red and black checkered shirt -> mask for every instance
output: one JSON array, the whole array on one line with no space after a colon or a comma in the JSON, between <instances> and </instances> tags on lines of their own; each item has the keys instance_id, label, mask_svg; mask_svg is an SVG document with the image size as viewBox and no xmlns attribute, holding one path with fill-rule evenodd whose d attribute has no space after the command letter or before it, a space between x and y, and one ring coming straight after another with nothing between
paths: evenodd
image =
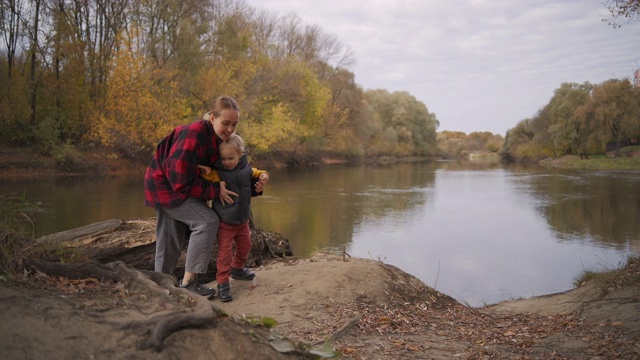
<instances>
[{"instance_id":1,"label":"red and black checkered shirt","mask_svg":"<svg viewBox=\"0 0 640 360\"><path fill-rule=\"evenodd\" d=\"M177 127L165 138L158 144L155 154L145 174L145 205L150 207L163 208L171 208L179 205L189 196L202 199L206 201L214 198L219 195L219 183L212 183L199 177L198 165L204 165L211 166L219 157L218 143L219 139L215 134L211 122L206 120L201 120L190 124Z\"/></svg>"}]
</instances>

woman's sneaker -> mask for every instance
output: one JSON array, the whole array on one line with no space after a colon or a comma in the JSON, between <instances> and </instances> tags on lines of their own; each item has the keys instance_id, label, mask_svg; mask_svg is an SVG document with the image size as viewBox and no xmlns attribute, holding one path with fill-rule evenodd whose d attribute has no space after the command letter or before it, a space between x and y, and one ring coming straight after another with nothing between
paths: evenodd
<instances>
[{"instance_id":1,"label":"woman's sneaker","mask_svg":"<svg viewBox=\"0 0 640 360\"><path fill-rule=\"evenodd\" d=\"M237 269L233 268L232 267L230 277L236 280L244 280L246 281L251 280L255 277L255 273L252 272L245 268L241 269Z\"/></svg>"},{"instance_id":2,"label":"woman's sneaker","mask_svg":"<svg viewBox=\"0 0 640 360\"><path fill-rule=\"evenodd\" d=\"M186 289L195 294L207 297L209 299L215 295L216 290L212 288L208 287L203 283L198 281L194 279L186 285L180 284L180 288Z\"/></svg>"},{"instance_id":3,"label":"woman's sneaker","mask_svg":"<svg viewBox=\"0 0 640 360\"><path fill-rule=\"evenodd\" d=\"M222 284L218 284L218 296L221 302L228 302L233 300L229 283L224 283Z\"/></svg>"}]
</instances>

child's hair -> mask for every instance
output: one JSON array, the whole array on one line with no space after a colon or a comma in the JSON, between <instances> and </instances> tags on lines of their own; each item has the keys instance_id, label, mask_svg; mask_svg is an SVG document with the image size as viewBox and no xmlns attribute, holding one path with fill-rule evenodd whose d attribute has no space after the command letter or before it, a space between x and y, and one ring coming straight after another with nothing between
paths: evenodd
<instances>
[{"instance_id":1,"label":"child's hair","mask_svg":"<svg viewBox=\"0 0 640 360\"><path fill-rule=\"evenodd\" d=\"M228 147L232 147L236 149L241 153L239 154L244 154L245 152L245 148L243 139L238 135L236 133L232 133L228 139L220 144L220 148Z\"/></svg>"}]
</instances>

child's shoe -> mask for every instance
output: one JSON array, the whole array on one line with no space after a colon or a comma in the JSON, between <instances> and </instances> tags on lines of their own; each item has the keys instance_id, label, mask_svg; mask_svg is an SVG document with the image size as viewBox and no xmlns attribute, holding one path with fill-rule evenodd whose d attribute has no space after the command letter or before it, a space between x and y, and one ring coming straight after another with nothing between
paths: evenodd
<instances>
[{"instance_id":1,"label":"child's shoe","mask_svg":"<svg viewBox=\"0 0 640 360\"><path fill-rule=\"evenodd\" d=\"M230 277L236 280L242 280L247 281L251 280L255 277L255 273L252 272L245 268L239 269L233 268L232 267Z\"/></svg>"},{"instance_id":2,"label":"child's shoe","mask_svg":"<svg viewBox=\"0 0 640 360\"><path fill-rule=\"evenodd\" d=\"M219 284L217 285L218 291L218 298L223 302L228 302L233 300L229 283L222 283L224 284Z\"/></svg>"}]
</instances>

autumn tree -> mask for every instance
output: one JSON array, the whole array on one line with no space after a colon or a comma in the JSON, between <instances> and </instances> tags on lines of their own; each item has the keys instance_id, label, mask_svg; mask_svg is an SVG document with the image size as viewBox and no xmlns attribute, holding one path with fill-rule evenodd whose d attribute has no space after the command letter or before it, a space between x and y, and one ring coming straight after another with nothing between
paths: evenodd
<instances>
[{"instance_id":1,"label":"autumn tree","mask_svg":"<svg viewBox=\"0 0 640 360\"><path fill-rule=\"evenodd\" d=\"M496 153L502 148L504 140L502 136L498 134L494 134L490 132L472 132L467 135L466 133L458 131L442 131L437 134L437 146L440 153L445 156L450 155L460 156L469 154L471 152L481 152L486 151Z\"/></svg>"},{"instance_id":2,"label":"autumn tree","mask_svg":"<svg viewBox=\"0 0 640 360\"><path fill-rule=\"evenodd\" d=\"M318 136L323 139L326 145L335 152L340 152L356 157L362 157L365 153L364 146L376 130L372 123L371 116L364 98L364 92L355 81L355 76L352 72L342 68L335 68L328 65L322 72L325 79L324 83L328 86L330 97Z\"/></svg>"},{"instance_id":3,"label":"autumn tree","mask_svg":"<svg viewBox=\"0 0 640 360\"><path fill-rule=\"evenodd\" d=\"M529 160L534 158L537 154L533 146L532 141L535 135L535 132L532 126L533 119L523 119L515 127L507 131L501 155L506 160L511 160L522 159Z\"/></svg>"},{"instance_id":4,"label":"autumn tree","mask_svg":"<svg viewBox=\"0 0 640 360\"><path fill-rule=\"evenodd\" d=\"M262 85L271 87L254 105L251 115L251 125L242 129L242 133L247 135L248 142L254 145L259 152L263 153L270 149L278 152L301 155L306 151L305 147L313 147L323 129L322 122L330 94L328 88L319 82L317 78L305 63L293 58L289 58L279 61L272 61L270 75L267 83Z\"/></svg>"},{"instance_id":5,"label":"autumn tree","mask_svg":"<svg viewBox=\"0 0 640 360\"><path fill-rule=\"evenodd\" d=\"M588 83L578 84L562 84L560 88L556 89L552 98L538 113L536 117L519 122L516 127L508 131L502 153L505 158L527 159L535 160L551 156L559 156L565 154L579 154L582 158L595 153L603 153L607 143L616 143L616 156L620 156L620 148L624 140L637 138L640 132L640 91L632 86L629 80L617 80L613 79L594 86Z\"/></svg>"},{"instance_id":6,"label":"autumn tree","mask_svg":"<svg viewBox=\"0 0 640 360\"><path fill-rule=\"evenodd\" d=\"M110 147L129 156L146 153L173 125L196 120L206 111L214 99L223 94L234 96L241 105L243 119L239 131L255 154L286 153L300 160L328 153L347 156L408 155L432 156L436 151L435 140L438 121L425 105L406 92L368 96L355 81L355 76L349 69L352 54L332 35L324 33L319 26L306 24L296 15L274 16L256 10L241 1L225 0L36 0L0 0L3 55L0 60L0 79L9 84L0 90L0 136L21 143L35 143L50 153L59 145L81 144Z\"/></svg>"},{"instance_id":7,"label":"autumn tree","mask_svg":"<svg viewBox=\"0 0 640 360\"><path fill-rule=\"evenodd\" d=\"M111 66L111 74L104 101L97 106L93 116L88 139L119 151L119 152L132 157L148 156L161 138L171 131L173 127L190 120L192 115L184 97L180 95L176 72L160 68L150 58L145 56L145 49L137 34L139 30L132 28L127 33L132 36L123 36Z\"/></svg>"},{"instance_id":8,"label":"autumn tree","mask_svg":"<svg viewBox=\"0 0 640 360\"><path fill-rule=\"evenodd\" d=\"M254 24L251 17L253 12L243 3L229 1L217 3L212 16L215 23L210 40L206 45L207 57L207 65L203 68L198 81L194 81L197 86L193 92L207 107L221 94L227 94L233 96L242 106L243 119L248 119L251 110L255 102L255 97L262 93L261 83L264 71L269 65L269 59L264 56L261 49L256 48L254 37Z\"/></svg>"},{"instance_id":9,"label":"autumn tree","mask_svg":"<svg viewBox=\"0 0 640 360\"><path fill-rule=\"evenodd\" d=\"M370 90L365 92L366 100L376 112L381 125L381 130L372 139L367 150L374 154L385 155L405 156L412 155L432 156L436 154L436 129L440 125L434 114L430 113L425 105L407 92L398 92L390 93L385 90Z\"/></svg>"},{"instance_id":10,"label":"autumn tree","mask_svg":"<svg viewBox=\"0 0 640 360\"><path fill-rule=\"evenodd\" d=\"M592 131L596 126L596 115L590 99L588 101L577 108L574 113L574 117L579 120L580 131L578 133L578 146L577 150L581 158L588 159L590 154L603 154L606 150L606 142L601 141L598 135Z\"/></svg>"},{"instance_id":11,"label":"autumn tree","mask_svg":"<svg viewBox=\"0 0 640 360\"><path fill-rule=\"evenodd\" d=\"M7 78L11 78L16 62L16 56L20 40L22 36L22 20L25 9L25 2L20 0L0 0L0 31L2 35L3 46L6 58L7 73L6 71Z\"/></svg>"},{"instance_id":12,"label":"autumn tree","mask_svg":"<svg viewBox=\"0 0 640 360\"><path fill-rule=\"evenodd\" d=\"M448 155L464 155L466 152L465 142L467 138L466 133L458 131L449 131L445 130L437 134L437 147L443 154Z\"/></svg>"},{"instance_id":13,"label":"autumn tree","mask_svg":"<svg viewBox=\"0 0 640 360\"><path fill-rule=\"evenodd\" d=\"M555 90L554 95L549 104L549 115L551 119L549 130L553 143L554 147L559 154L570 154L579 153L583 156L587 156L586 148L584 143L586 139L585 133L589 131L586 126L586 119L580 116L577 110L589 100L589 96L592 85L587 82L582 84L570 83L561 84L560 88Z\"/></svg>"},{"instance_id":14,"label":"autumn tree","mask_svg":"<svg viewBox=\"0 0 640 360\"><path fill-rule=\"evenodd\" d=\"M591 130L593 134L601 143L615 142L615 156L619 158L620 154L621 143L625 139L638 136L640 132L640 98L638 89L633 87L629 80L610 80L594 87L589 105L594 115L593 122L591 125Z\"/></svg>"},{"instance_id":15,"label":"autumn tree","mask_svg":"<svg viewBox=\"0 0 640 360\"><path fill-rule=\"evenodd\" d=\"M3 85L0 89L0 134L3 138L20 143L28 143L31 139L32 133L30 129L29 82L28 78L23 70L27 60L24 56L27 52L24 46L28 42L26 36L27 32L25 18L27 10L25 1L17 0L0 0L0 26L2 50L0 60L0 81Z\"/></svg>"}]
</instances>

